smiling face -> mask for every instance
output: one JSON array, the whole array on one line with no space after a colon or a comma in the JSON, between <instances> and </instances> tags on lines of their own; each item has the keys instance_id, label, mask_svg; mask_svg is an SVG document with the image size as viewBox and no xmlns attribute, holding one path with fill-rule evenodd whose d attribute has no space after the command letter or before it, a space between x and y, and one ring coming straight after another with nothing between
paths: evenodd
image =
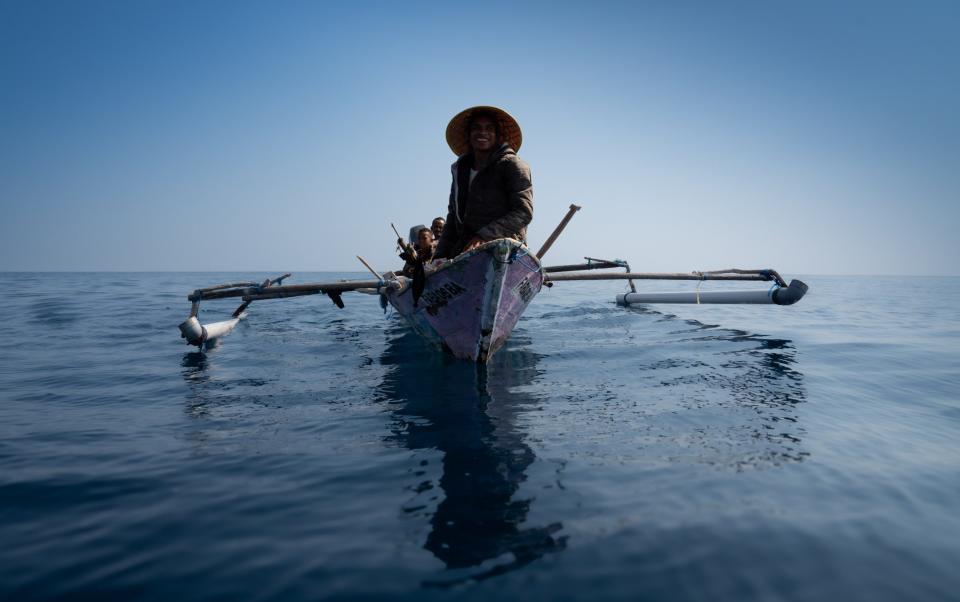
<instances>
[{"instance_id":1,"label":"smiling face","mask_svg":"<svg viewBox=\"0 0 960 602\"><path fill-rule=\"evenodd\" d=\"M478 116L470 123L469 140L472 149L476 152L486 154L498 146L497 125L493 118L485 116Z\"/></svg>"},{"instance_id":2,"label":"smiling face","mask_svg":"<svg viewBox=\"0 0 960 602\"><path fill-rule=\"evenodd\" d=\"M439 238L443 230L445 224L445 220L441 218L435 218L431 225L431 230L435 238Z\"/></svg>"}]
</instances>

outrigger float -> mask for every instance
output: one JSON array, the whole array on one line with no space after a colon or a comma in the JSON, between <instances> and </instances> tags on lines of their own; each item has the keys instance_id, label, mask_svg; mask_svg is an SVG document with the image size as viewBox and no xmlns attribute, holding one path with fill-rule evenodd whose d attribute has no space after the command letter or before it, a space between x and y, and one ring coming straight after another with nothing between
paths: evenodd
<instances>
[{"instance_id":1,"label":"outrigger float","mask_svg":"<svg viewBox=\"0 0 960 602\"><path fill-rule=\"evenodd\" d=\"M686 273L632 273L626 261L585 258L588 263L542 267L541 260L580 206L571 205L567 215L536 254L520 241L504 239L490 241L453 259L424 264L422 274L411 277L393 272L380 274L359 258L376 279L283 285L289 274L259 282L235 282L195 290L187 297L192 303L190 315L179 327L187 343L201 348L233 330L253 301L321 294L328 296L339 308L344 307L342 293L353 291L379 295L383 306L389 304L427 341L455 357L485 364L505 342L528 305L543 287L566 281L604 280L627 280L632 292L617 295L616 302L621 305L665 303L793 305L803 297L809 287L798 279L787 284L775 270L727 270ZM654 293L636 292L635 280L743 281L765 281L774 283L767 291L709 291ZM201 301L238 297L243 301L228 320L202 325L198 316ZM625 268L626 272L595 271Z\"/></svg>"}]
</instances>

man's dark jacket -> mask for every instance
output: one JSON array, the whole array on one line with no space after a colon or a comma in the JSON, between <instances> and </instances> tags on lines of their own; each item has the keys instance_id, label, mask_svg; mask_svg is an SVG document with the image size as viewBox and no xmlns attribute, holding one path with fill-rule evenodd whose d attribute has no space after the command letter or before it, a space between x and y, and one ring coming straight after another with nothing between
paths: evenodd
<instances>
[{"instance_id":1,"label":"man's dark jacket","mask_svg":"<svg viewBox=\"0 0 960 602\"><path fill-rule=\"evenodd\" d=\"M473 164L472 152L462 156L452 165L453 178L446 222L435 252L434 258L450 258L458 255L466 244L475 236L487 241L499 238L513 238L525 242L526 228L533 216L533 195L530 169L508 145L504 144L491 155L470 184L470 170Z\"/></svg>"}]
</instances>

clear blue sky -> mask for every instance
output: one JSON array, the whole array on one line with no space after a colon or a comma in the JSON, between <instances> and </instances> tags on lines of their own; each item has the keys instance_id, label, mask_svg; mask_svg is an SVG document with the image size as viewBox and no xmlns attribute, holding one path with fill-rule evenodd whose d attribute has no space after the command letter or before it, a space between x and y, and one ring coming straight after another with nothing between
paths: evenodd
<instances>
[{"instance_id":1,"label":"clear blue sky","mask_svg":"<svg viewBox=\"0 0 960 602\"><path fill-rule=\"evenodd\" d=\"M567 263L585 255L626 258L637 271L772 267L788 274L960 274L960 2L718 2L578 3L322 2L1 1L0 8L0 270L363 270L353 256L361 254L382 270L397 266L389 222L407 227L445 212L453 156L442 137L449 117L469 105L494 103L516 115L524 131L523 157L533 168L536 214L529 234L532 247L543 241L573 201L584 207L552 250L547 263Z\"/></svg>"}]
</instances>

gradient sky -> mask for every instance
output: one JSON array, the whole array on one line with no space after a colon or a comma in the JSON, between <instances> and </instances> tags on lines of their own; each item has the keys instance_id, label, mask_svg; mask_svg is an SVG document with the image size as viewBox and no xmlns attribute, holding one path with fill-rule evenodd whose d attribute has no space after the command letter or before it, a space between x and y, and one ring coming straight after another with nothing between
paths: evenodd
<instances>
[{"instance_id":1,"label":"gradient sky","mask_svg":"<svg viewBox=\"0 0 960 602\"><path fill-rule=\"evenodd\" d=\"M960 274L960 2L820 2L478 3L428 2L209 2L0 0L0 270L362 270L357 253L382 270L398 267L389 222L403 229L445 213L453 158L442 136L449 118L468 105L495 104L515 114L525 133L520 155L532 166L536 208L529 241L537 248L573 202L584 206L549 254L547 263L571 263L583 256L627 258L636 271L683 271L737 267L773 267L785 274Z\"/></svg>"}]
</instances>

